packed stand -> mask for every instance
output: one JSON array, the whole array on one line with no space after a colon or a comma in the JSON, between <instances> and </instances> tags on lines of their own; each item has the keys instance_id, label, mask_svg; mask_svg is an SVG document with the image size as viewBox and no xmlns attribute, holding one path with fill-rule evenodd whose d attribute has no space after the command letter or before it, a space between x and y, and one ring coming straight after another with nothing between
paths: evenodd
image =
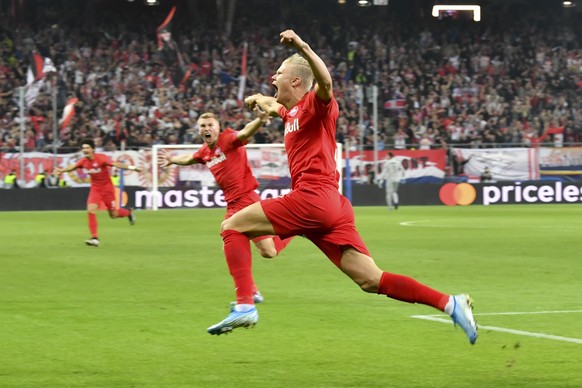
<instances>
[{"instance_id":1,"label":"packed stand","mask_svg":"<svg viewBox=\"0 0 582 388\"><path fill-rule=\"evenodd\" d=\"M201 143L194 125L199 114L210 110L218 114L224 126L240 129L251 117L237 97L243 41L248 43L248 70L245 96L254 93L273 94L269 77L289 52L277 42L278 34L285 26L300 31L329 65L335 80L334 88L340 107L338 142L347 142L352 149L373 149L372 85L378 89L378 149L427 149L450 146L477 147L524 146L574 146L582 142L582 30L565 8L551 12L535 6L518 13L506 3L495 9L495 17L476 23L459 14L439 19L420 15L412 4L364 8L334 5L324 9L317 1L275 12L265 0L252 0L253 6L239 6L230 33L218 27L212 6L199 4L196 9L179 8L173 26L173 35L193 72L182 88L173 85L158 57L155 30L168 11L149 6L146 11L130 2L113 14L89 2L65 11L52 3L52 10L24 25L0 14L8 23L0 33L0 151L20 152L20 113L18 109L18 86L25 86L29 51L36 48L56 64L59 113L68 97L77 97L76 114L68 126L53 139L53 114L50 82L26 113L24 150L71 152L78 149L80 140L89 136L104 150L145 147L160 144ZM276 120L254 137L256 143L279 143L283 141L282 122ZM62 19L67 24L55 24Z\"/></svg>"}]
</instances>

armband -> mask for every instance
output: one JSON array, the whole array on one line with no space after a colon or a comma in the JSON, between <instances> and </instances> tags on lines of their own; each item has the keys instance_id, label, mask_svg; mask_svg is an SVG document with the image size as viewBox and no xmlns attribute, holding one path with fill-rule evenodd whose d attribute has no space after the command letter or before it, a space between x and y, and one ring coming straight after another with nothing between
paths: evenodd
<instances>
[{"instance_id":1,"label":"armband","mask_svg":"<svg viewBox=\"0 0 582 388\"><path fill-rule=\"evenodd\" d=\"M128 170L134 171L138 168L137 167L133 165L129 165L128 168Z\"/></svg>"}]
</instances>

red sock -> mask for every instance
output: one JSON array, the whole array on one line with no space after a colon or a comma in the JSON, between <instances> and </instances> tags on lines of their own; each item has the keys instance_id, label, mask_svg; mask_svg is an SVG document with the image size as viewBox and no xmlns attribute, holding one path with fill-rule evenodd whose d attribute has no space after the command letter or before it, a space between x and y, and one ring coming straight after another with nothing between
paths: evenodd
<instances>
[{"instance_id":1,"label":"red sock","mask_svg":"<svg viewBox=\"0 0 582 388\"><path fill-rule=\"evenodd\" d=\"M378 290L378 294L382 294L394 299L411 303L419 303L431 306L443 311L446 304L448 302L449 296L433 289L407 276L384 272L381 278Z\"/></svg>"},{"instance_id":2,"label":"red sock","mask_svg":"<svg viewBox=\"0 0 582 388\"><path fill-rule=\"evenodd\" d=\"M290 237L282 240L279 236L274 236L273 239L277 253L278 254L287 246L294 237Z\"/></svg>"},{"instance_id":3,"label":"red sock","mask_svg":"<svg viewBox=\"0 0 582 388\"><path fill-rule=\"evenodd\" d=\"M98 234L97 233L97 221L96 214L92 213L88 213L88 223L91 235L93 238L97 238Z\"/></svg>"},{"instance_id":4,"label":"red sock","mask_svg":"<svg viewBox=\"0 0 582 388\"><path fill-rule=\"evenodd\" d=\"M235 286L237 304L254 304L253 299L253 291L256 289L252 275L252 257L249 238L246 235L232 230L228 230L222 233L224 244L224 251L226 258L230 273L233 278Z\"/></svg>"},{"instance_id":5,"label":"red sock","mask_svg":"<svg viewBox=\"0 0 582 388\"><path fill-rule=\"evenodd\" d=\"M118 209L117 210L117 217L120 218L124 217L128 217L130 213L130 211L124 208L120 208Z\"/></svg>"}]
</instances>

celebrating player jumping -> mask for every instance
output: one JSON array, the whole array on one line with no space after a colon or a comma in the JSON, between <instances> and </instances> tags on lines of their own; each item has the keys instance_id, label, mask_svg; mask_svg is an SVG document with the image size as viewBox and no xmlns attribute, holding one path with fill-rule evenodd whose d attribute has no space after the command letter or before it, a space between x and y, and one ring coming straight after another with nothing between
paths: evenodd
<instances>
[{"instance_id":1,"label":"celebrating player jumping","mask_svg":"<svg viewBox=\"0 0 582 388\"><path fill-rule=\"evenodd\" d=\"M267 234L276 234L283 237L303 235L314 243L332 262L366 292L381 294L400 301L425 304L450 314L455 324L460 324L472 345L477 340L477 328L473 318L471 300L467 295L448 295L435 290L409 277L383 271L376 265L355 227L354 214L350 202L338 192L338 175L334 158L335 148L336 123L339 113L338 104L333 94L332 78L324 62L294 31L288 30L280 33L280 42L300 51L285 60L272 77L272 84L277 90L276 97L269 97L258 94L244 100L251 109L257 106L273 115L281 116L285 125L285 146L288 156L292 182L292 192L282 197L264 200L246 207L223 222L222 231L228 249L239 251L247 249L246 239ZM207 330L212 334L219 334L230 331L234 328L257 323L258 313L255 307L245 309L235 309L227 318Z\"/></svg>"}]
</instances>

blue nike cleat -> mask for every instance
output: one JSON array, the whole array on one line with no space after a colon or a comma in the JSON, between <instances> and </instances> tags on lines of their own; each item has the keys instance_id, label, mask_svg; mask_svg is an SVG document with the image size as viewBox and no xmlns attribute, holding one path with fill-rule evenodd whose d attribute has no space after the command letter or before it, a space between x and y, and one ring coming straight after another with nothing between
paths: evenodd
<instances>
[{"instance_id":1,"label":"blue nike cleat","mask_svg":"<svg viewBox=\"0 0 582 388\"><path fill-rule=\"evenodd\" d=\"M218 323L208 328L207 331L212 335L218 335L230 333L233 330L240 327L253 327L258 321L258 313L257 309L253 307L251 310L244 312L240 312L234 311L234 306L231 305L231 312L225 319Z\"/></svg>"},{"instance_id":2,"label":"blue nike cleat","mask_svg":"<svg viewBox=\"0 0 582 388\"><path fill-rule=\"evenodd\" d=\"M463 294L453 296L454 305L451 317L455 325L459 325L464 331L472 345L476 342L478 336L477 331L477 326L474 319L472 311L472 301L469 295Z\"/></svg>"}]
</instances>

